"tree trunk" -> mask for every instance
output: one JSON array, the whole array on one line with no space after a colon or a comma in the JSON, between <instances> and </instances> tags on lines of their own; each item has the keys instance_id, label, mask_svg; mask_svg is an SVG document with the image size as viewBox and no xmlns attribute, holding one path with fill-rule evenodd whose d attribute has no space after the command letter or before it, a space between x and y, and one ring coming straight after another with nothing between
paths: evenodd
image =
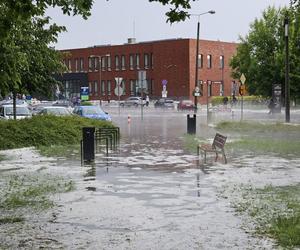
<instances>
[{"instance_id":1,"label":"tree trunk","mask_svg":"<svg viewBox=\"0 0 300 250\"><path fill-rule=\"evenodd\" d=\"M16 119L16 93L17 92L13 91L13 117L15 121Z\"/></svg>"}]
</instances>

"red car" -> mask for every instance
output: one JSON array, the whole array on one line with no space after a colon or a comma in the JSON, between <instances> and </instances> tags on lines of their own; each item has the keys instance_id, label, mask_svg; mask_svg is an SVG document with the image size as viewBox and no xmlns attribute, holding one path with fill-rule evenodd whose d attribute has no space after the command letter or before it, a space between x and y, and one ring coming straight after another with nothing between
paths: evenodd
<instances>
[{"instance_id":1,"label":"red car","mask_svg":"<svg viewBox=\"0 0 300 250\"><path fill-rule=\"evenodd\" d=\"M195 107L193 102L190 100L181 100L178 104L178 110L194 110Z\"/></svg>"}]
</instances>

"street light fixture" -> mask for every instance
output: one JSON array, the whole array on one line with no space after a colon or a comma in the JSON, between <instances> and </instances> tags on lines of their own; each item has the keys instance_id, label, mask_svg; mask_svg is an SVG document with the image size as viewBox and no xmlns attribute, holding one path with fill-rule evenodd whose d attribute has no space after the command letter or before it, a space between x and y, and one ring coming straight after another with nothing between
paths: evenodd
<instances>
[{"instance_id":1,"label":"street light fixture","mask_svg":"<svg viewBox=\"0 0 300 250\"><path fill-rule=\"evenodd\" d=\"M102 59L100 58L105 57L109 57L110 55L111 54L107 54L103 55L90 55L90 58L98 58L99 72L99 80L100 94L101 92L101 84L102 84L101 82L102 78L101 80L102 74L101 75L102 67ZM100 105L101 103L101 98L100 100Z\"/></svg>"},{"instance_id":2,"label":"street light fixture","mask_svg":"<svg viewBox=\"0 0 300 250\"><path fill-rule=\"evenodd\" d=\"M213 14L217 13L213 10L212 10L198 14L190 14L190 16L196 16L198 17L197 28L197 33L196 56L196 61L195 78L195 89L198 85L198 63L199 45L199 41L200 23L200 16L202 15L209 14ZM197 112L197 96L195 95L194 97L195 113Z\"/></svg>"}]
</instances>

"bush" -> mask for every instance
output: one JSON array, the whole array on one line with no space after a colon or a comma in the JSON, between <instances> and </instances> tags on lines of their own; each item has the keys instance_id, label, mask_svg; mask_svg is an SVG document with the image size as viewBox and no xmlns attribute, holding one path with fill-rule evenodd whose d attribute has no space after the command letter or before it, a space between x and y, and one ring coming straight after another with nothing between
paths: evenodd
<instances>
[{"instance_id":1,"label":"bush","mask_svg":"<svg viewBox=\"0 0 300 250\"><path fill-rule=\"evenodd\" d=\"M261 104L265 105L265 104L268 99L261 96L244 96L243 99L244 103L247 104L253 104L251 105ZM223 104L223 102L224 96L214 96L211 98L211 102L213 106L217 106L218 105ZM228 95L229 105L232 98L229 96ZM241 100L241 96L235 96L239 99L237 100Z\"/></svg>"},{"instance_id":2,"label":"bush","mask_svg":"<svg viewBox=\"0 0 300 250\"><path fill-rule=\"evenodd\" d=\"M68 116L62 117L48 115L44 116L35 116L30 119L0 121L0 150L33 146L67 145L68 144L79 144L82 137L82 127L113 127L112 123L106 121L102 121L74 116Z\"/></svg>"}]
</instances>

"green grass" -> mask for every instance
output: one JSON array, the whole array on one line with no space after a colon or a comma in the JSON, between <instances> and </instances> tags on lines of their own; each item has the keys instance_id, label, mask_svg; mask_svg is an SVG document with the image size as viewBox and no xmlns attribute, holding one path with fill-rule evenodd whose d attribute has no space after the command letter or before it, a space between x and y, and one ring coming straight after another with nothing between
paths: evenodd
<instances>
[{"instance_id":1,"label":"green grass","mask_svg":"<svg viewBox=\"0 0 300 250\"><path fill-rule=\"evenodd\" d=\"M0 198L0 210L12 210L24 207L29 207L35 209L46 209L51 207L54 205L50 197L51 194L73 191L74 185L73 181L67 181L60 177L49 175L29 175L25 174L21 176L14 175L4 178L4 183L1 183Z\"/></svg>"},{"instance_id":2,"label":"green grass","mask_svg":"<svg viewBox=\"0 0 300 250\"><path fill-rule=\"evenodd\" d=\"M256 226L256 233L271 237L282 247L287 248L300 247L300 183L296 185L278 187L270 186L260 189L255 189L251 186L242 186L238 188L236 187L232 190L227 190L232 205L238 213L244 214L245 213L251 217ZM242 195L231 195L237 193Z\"/></svg>"},{"instance_id":3,"label":"green grass","mask_svg":"<svg viewBox=\"0 0 300 250\"><path fill-rule=\"evenodd\" d=\"M5 156L1 155L0 156L0 162L4 160L5 158Z\"/></svg>"},{"instance_id":4,"label":"green grass","mask_svg":"<svg viewBox=\"0 0 300 250\"><path fill-rule=\"evenodd\" d=\"M14 216L10 216L6 217L0 217L0 225L3 224L7 224L16 223L23 222L26 220L22 217Z\"/></svg>"},{"instance_id":5,"label":"green grass","mask_svg":"<svg viewBox=\"0 0 300 250\"><path fill-rule=\"evenodd\" d=\"M235 153L244 152L251 152L257 154L267 154L269 153L278 154L282 156L292 155L299 156L300 154L300 141L293 141L284 139L264 138L262 138L244 137L240 139L232 142L227 143L226 146L228 149L232 149Z\"/></svg>"},{"instance_id":6,"label":"green grass","mask_svg":"<svg viewBox=\"0 0 300 250\"><path fill-rule=\"evenodd\" d=\"M35 116L29 119L0 121L0 150L33 146L41 146L60 145L79 144L82 137L82 127L113 127L112 123L105 121L101 121L93 119L82 118L77 116L69 116L61 117L48 115L46 116Z\"/></svg>"},{"instance_id":7,"label":"green grass","mask_svg":"<svg viewBox=\"0 0 300 250\"><path fill-rule=\"evenodd\" d=\"M42 146L38 146L37 148L39 151L41 155L49 157L64 157L69 159L72 158L80 158L80 144L76 144L74 145L60 145Z\"/></svg>"},{"instance_id":8,"label":"green grass","mask_svg":"<svg viewBox=\"0 0 300 250\"><path fill-rule=\"evenodd\" d=\"M259 154L264 154L271 153L278 154L284 157L291 155L295 155L296 156L300 155L300 126L298 125L285 124L281 123L271 124L266 124L254 122L222 122L217 125L217 130L224 134L228 135L228 139L235 139L231 142L226 142L226 149L232 149L232 153L243 153L243 152Z\"/></svg>"},{"instance_id":9,"label":"green grass","mask_svg":"<svg viewBox=\"0 0 300 250\"><path fill-rule=\"evenodd\" d=\"M183 146L185 150L192 153L196 153L197 151L197 146L200 142L204 142L204 139L202 138L198 138L193 135L187 134L185 134L184 137L184 144Z\"/></svg>"},{"instance_id":10,"label":"green grass","mask_svg":"<svg viewBox=\"0 0 300 250\"><path fill-rule=\"evenodd\" d=\"M216 128L219 130L230 132L234 132L242 134L252 134L253 132L258 133L266 133L270 134L279 133L299 133L300 131L300 125L296 125L281 123L270 124L270 123L248 122L238 122L225 121L218 123Z\"/></svg>"}]
</instances>

